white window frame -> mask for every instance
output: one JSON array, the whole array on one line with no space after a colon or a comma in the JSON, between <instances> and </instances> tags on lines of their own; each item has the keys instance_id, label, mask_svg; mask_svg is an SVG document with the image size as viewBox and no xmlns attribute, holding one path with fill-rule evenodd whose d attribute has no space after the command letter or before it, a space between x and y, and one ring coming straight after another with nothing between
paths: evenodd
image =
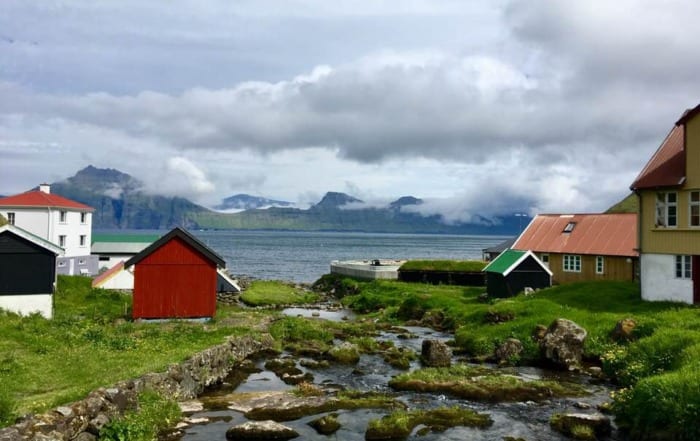
<instances>
[{"instance_id":1,"label":"white window frame","mask_svg":"<svg viewBox=\"0 0 700 441\"><path fill-rule=\"evenodd\" d=\"M566 272L577 272L577 273L581 272L581 255L564 255L562 261L563 271Z\"/></svg>"},{"instance_id":2,"label":"white window frame","mask_svg":"<svg viewBox=\"0 0 700 441\"><path fill-rule=\"evenodd\" d=\"M655 224L658 227L676 228L678 224L678 201L677 192L657 192L656 197ZM671 202L671 195L673 200Z\"/></svg>"},{"instance_id":3,"label":"white window frame","mask_svg":"<svg viewBox=\"0 0 700 441\"><path fill-rule=\"evenodd\" d=\"M688 197L688 202L689 206L688 213L689 218L688 221L688 225L691 227L700 227L700 191L694 190L696 191L690 191ZM695 209L695 215L692 214ZM695 216L695 223L693 221ZM695 195L695 201L693 199Z\"/></svg>"},{"instance_id":4,"label":"white window frame","mask_svg":"<svg viewBox=\"0 0 700 441\"><path fill-rule=\"evenodd\" d=\"M80 235L79 238L79 243L80 247L85 247L86 245L87 240L87 236L85 235Z\"/></svg>"},{"instance_id":5,"label":"white window frame","mask_svg":"<svg viewBox=\"0 0 700 441\"><path fill-rule=\"evenodd\" d=\"M60 211L59 212L59 223L63 224L67 223L67 211L63 210L62 210Z\"/></svg>"},{"instance_id":6,"label":"white window frame","mask_svg":"<svg viewBox=\"0 0 700 441\"><path fill-rule=\"evenodd\" d=\"M63 248L65 248L66 244L66 235L59 235L58 238L58 245Z\"/></svg>"},{"instance_id":7,"label":"white window frame","mask_svg":"<svg viewBox=\"0 0 700 441\"><path fill-rule=\"evenodd\" d=\"M16 217L16 213L14 212L7 212L7 220L10 225L15 225Z\"/></svg>"},{"instance_id":8,"label":"white window frame","mask_svg":"<svg viewBox=\"0 0 700 441\"><path fill-rule=\"evenodd\" d=\"M548 268L549 268L549 264L550 260L549 261L550 256L548 253L544 253L540 255L540 261Z\"/></svg>"},{"instance_id":9,"label":"white window frame","mask_svg":"<svg viewBox=\"0 0 700 441\"><path fill-rule=\"evenodd\" d=\"M81 212L80 215L80 223L84 225L85 224L87 224L87 213L83 212Z\"/></svg>"},{"instance_id":10,"label":"white window frame","mask_svg":"<svg viewBox=\"0 0 700 441\"><path fill-rule=\"evenodd\" d=\"M604 256L596 256L596 274L602 275L605 271L605 260Z\"/></svg>"},{"instance_id":11,"label":"white window frame","mask_svg":"<svg viewBox=\"0 0 700 441\"><path fill-rule=\"evenodd\" d=\"M692 279L692 256L688 255L675 255L675 263L674 267L675 271L675 277L679 279Z\"/></svg>"}]
</instances>

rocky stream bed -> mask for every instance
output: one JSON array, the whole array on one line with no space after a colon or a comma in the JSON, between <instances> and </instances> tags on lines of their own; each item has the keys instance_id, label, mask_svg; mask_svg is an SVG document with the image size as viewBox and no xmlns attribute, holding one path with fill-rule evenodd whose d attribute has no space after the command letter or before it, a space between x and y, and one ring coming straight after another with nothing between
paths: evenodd
<instances>
[{"instance_id":1,"label":"rocky stream bed","mask_svg":"<svg viewBox=\"0 0 700 441\"><path fill-rule=\"evenodd\" d=\"M520 399L514 401L495 395L476 398L446 388L425 392L418 388L399 387L391 380L402 374L420 369L423 365L417 360L410 361L408 370L393 366L379 353L360 355L356 363L321 360L284 353L265 356L242 364L220 385L207 391L195 400L181 403L186 419L177 432L168 435L166 439L186 441L240 439L291 439L318 440L335 439L344 440L389 439L456 440L552 441L572 439L551 428L550 419L557 414L570 414L574 425L589 419L605 422L604 428L596 431L597 439L622 439L597 408L608 399L613 386L588 374L549 370L531 367L501 368L494 365L473 365L457 356L448 356L451 364L472 372L476 380L494 375L527 385L535 385L542 379L569 386L578 392L564 397L549 388L533 390L531 395L517 395ZM372 422L396 411L434 410L444 408L467 409L485 417L488 423L451 427L420 422L406 434L392 438L377 438L367 431ZM454 336L422 327L405 327L381 332L374 338L389 347L421 353L425 341L447 342ZM347 316L343 311L323 314L322 319L338 320ZM317 316L321 314L296 308L286 312L294 315ZM258 438L245 431L251 427ZM336 341L336 348L345 343Z\"/></svg>"}]
</instances>

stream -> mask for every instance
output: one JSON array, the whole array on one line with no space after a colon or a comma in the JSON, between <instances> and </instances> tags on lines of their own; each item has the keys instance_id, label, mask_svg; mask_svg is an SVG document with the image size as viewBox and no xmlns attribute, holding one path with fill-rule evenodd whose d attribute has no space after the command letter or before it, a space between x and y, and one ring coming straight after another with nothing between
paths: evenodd
<instances>
[{"instance_id":1,"label":"stream","mask_svg":"<svg viewBox=\"0 0 700 441\"><path fill-rule=\"evenodd\" d=\"M591 394L583 397L552 399L544 402L488 403L475 402L440 394L409 392L396 392L387 386L391 377L406 372L392 367L385 363L381 355L363 355L357 365L332 364L328 368L310 369L297 364L298 369L313 374L315 384L329 388L340 388L389 393L407 405L409 409L428 409L446 406L461 406L489 415L494 423L486 429L455 427L440 433L416 434L417 428L408 439L433 440L488 440L501 441L506 437L531 441L554 441L570 439L550 429L549 420L553 414L563 412L594 413L598 405L608 400L613 387L588 376L529 367L503 368L506 372L526 380L545 379L573 382L583 386ZM328 413L321 413L281 423L298 431L302 440L325 440L332 439L352 441L365 440L365 431L370 420L377 419L391 412L383 409L335 410L342 427L332 435L320 435L307 423ZM226 440L226 432L230 427L248 421L241 412L230 410L204 410L185 414L192 420L198 422L185 428L174 439L183 441ZM234 378L213 390L206 392L202 399L213 396L225 399L226 395L247 392L283 391L295 388L281 381L275 374L264 367L266 359L255 360L256 372L244 374L238 372L239 378ZM428 328L403 326L411 338L402 337L390 332L381 332L377 339L393 342L395 346L409 348L420 354L422 341L426 339L448 340L454 337L450 334L440 333ZM324 314L326 319L338 320L353 313L340 311L331 316ZM308 316L306 312L295 308L286 314ZM421 368L420 361L413 361L410 370ZM614 428L609 440L620 439ZM453 357L453 362L461 362L457 357ZM284 357L290 355L284 353L278 357Z\"/></svg>"}]
</instances>

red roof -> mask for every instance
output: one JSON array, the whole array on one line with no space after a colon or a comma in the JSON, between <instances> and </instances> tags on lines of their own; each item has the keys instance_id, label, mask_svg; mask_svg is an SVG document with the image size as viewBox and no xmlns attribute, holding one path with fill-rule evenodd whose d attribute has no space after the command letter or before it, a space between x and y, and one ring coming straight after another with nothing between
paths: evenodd
<instances>
[{"instance_id":1,"label":"red roof","mask_svg":"<svg viewBox=\"0 0 700 441\"><path fill-rule=\"evenodd\" d=\"M634 257L638 256L637 245L637 215L633 213L622 213L620 214L581 214L565 215L553 214L537 215L523 232L514 244L512 249L525 250L531 250L536 252L599 255L606 256L625 256Z\"/></svg>"},{"instance_id":2,"label":"red roof","mask_svg":"<svg viewBox=\"0 0 700 441\"><path fill-rule=\"evenodd\" d=\"M94 209L87 205L68 199L56 194L45 193L39 190L35 190L4 198L0 198L0 206L5 207L45 207L66 208L87 211L93 211Z\"/></svg>"},{"instance_id":3,"label":"red roof","mask_svg":"<svg viewBox=\"0 0 700 441\"><path fill-rule=\"evenodd\" d=\"M685 148L684 125L676 125L667 136L664 141L640 173L631 186L632 190L660 187L677 186L684 183L686 170L685 163Z\"/></svg>"}]
</instances>

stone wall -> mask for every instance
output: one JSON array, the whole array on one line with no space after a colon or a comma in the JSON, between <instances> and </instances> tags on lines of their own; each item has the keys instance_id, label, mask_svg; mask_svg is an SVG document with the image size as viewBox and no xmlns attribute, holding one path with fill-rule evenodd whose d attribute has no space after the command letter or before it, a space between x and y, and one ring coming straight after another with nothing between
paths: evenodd
<instances>
[{"instance_id":1,"label":"stone wall","mask_svg":"<svg viewBox=\"0 0 700 441\"><path fill-rule=\"evenodd\" d=\"M230 373L235 364L256 353L270 349L273 343L273 338L267 334L257 339L249 336L229 339L226 343L204 350L182 363L172 365L164 372L146 374L136 379L125 381L108 388L101 388L90 393L82 400L56 408L44 414L26 416L15 425L0 430L0 441L34 440L38 441L59 440L93 441L97 439L100 429L112 419L120 415L125 411L136 407L138 394L147 389L153 389L172 399L181 400L195 398L204 391L206 387L219 383Z\"/></svg>"}]
</instances>

